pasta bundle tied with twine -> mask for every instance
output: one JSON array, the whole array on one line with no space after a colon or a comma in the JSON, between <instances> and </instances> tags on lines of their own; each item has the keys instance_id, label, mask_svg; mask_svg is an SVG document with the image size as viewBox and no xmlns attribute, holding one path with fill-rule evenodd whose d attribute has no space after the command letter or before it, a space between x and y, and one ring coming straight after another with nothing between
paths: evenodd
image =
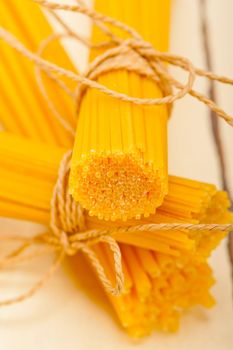
<instances>
[{"instance_id":1,"label":"pasta bundle tied with twine","mask_svg":"<svg viewBox=\"0 0 233 350\"><path fill-rule=\"evenodd\" d=\"M126 220L133 217L147 216L155 211L156 207L160 205L167 191L166 178L166 163L162 173L153 168L153 157L143 159L140 153L128 153L127 160L135 166L124 172L122 180L122 188L118 199L118 188L112 185L117 182L118 170L123 165L122 156L118 151L113 162L109 161L113 154L97 154L90 149L90 157L85 158L77 151L80 140L77 132L71 165L70 188L68 192L68 174L70 166L70 152L66 155L61 163L58 180L54 190L51 205L51 228L52 234L41 236L42 242L53 246L55 251L59 251L58 257L43 279L38 282L28 293L14 299L5 301L0 305L5 305L22 300L31 295L42 285L53 272L66 254L71 255L81 250L88 255L107 291L115 295L121 294L124 285L120 250L112 235L117 232L132 232L148 230L152 232L170 230L178 231L184 229L198 231L206 230L219 231L228 231L232 229L232 224L200 224L200 225L173 223L138 225L130 227L114 227L113 229L84 231L83 210L80 205L100 218L115 220L119 219ZM144 41L136 31L120 22L89 9L81 5L63 5L37 0L36 2L50 9L63 9L80 12L88 16L110 38L109 42L100 44L108 49L92 62L86 75L81 75L67 70L41 58L40 53L36 54L30 51L8 32L0 27L0 37L11 46L34 62L37 67L37 73L42 69L52 79L62 86L59 76L64 76L78 83L78 87L73 95L78 106L77 111L81 113L82 103L87 93L86 88L94 89L115 99L134 105L150 106L167 105L169 110L172 103L188 94L196 98L207 105L232 126L233 119L222 110L212 101L193 89L194 80L197 75L228 84L233 84L232 80L195 68L190 61L181 57L157 51L149 43ZM96 80L105 73L120 69L124 69L146 77L160 86L163 92L164 97L156 98L145 98L135 97L110 89ZM115 265L116 279L116 287L112 286L94 252L90 247L98 242L104 242L108 244L113 252ZM182 84L168 73L164 62L181 68L188 72L187 84ZM138 177L141 181L140 188L127 189L132 182L132 169L138 169ZM52 111L66 129L73 133L73 128L57 112L54 107L50 104ZM126 33L126 40L116 35L110 30L109 24ZM106 185L106 174L109 170L111 174L108 184L112 186L110 194L104 192ZM98 173L97 180L94 184L90 180ZM108 159L107 166L102 167L103 159ZM101 197L98 192L93 199L96 189L105 195ZM87 189L91 188L92 184L91 201ZM44 89L39 80L43 94L47 94ZM98 163L95 158L104 158ZM25 244L35 243L32 239ZM73 194L74 200L70 196L69 191ZM114 209L111 205L114 198ZM165 185L161 185L165 178ZM177 92L172 92L174 87ZM51 40L59 38L55 36ZM146 192L148 196L142 195Z\"/></svg>"},{"instance_id":2,"label":"pasta bundle tied with twine","mask_svg":"<svg viewBox=\"0 0 233 350\"><path fill-rule=\"evenodd\" d=\"M169 194L165 199L163 204L156 213L146 220L132 220L128 222L120 221L112 223L90 216L69 194L67 189L71 152L67 152L62 148L42 144L5 133L0 133L0 161L2 165L0 175L3 181L0 185L0 212L8 216L21 218L18 206L22 206L23 219L49 224L49 198L52 197L51 202L50 227L51 233L45 233L28 238L17 235L7 237L1 236L2 240L12 239L23 242L22 247L11 253L0 264L4 266L25 260L25 251L35 244L46 245L45 253L53 249L58 252L57 261L52 267L52 272L66 255L73 255L80 250L86 254L92 263L106 291L116 296L125 291L125 285L123 278L121 260L121 251L117 243L129 244L139 248L143 247L150 251L180 259L187 258L198 261L205 261L213 249L231 228L231 224L221 224L232 220L232 214L228 213L229 201L225 192L217 191L215 186L194 181L170 176L169 181ZM117 286L113 287L105 274L106 265L102 268L95 252L95 246L102 242L109 245L110 249L113 253ZM23 186L27 182L27 190L21 199L20 190ZM172 217L177 217L177 224L170 223ZM41 192L38 196L34 194L35 187ZM204 232L203 238L198 236L198 231ZM14 300L4 301L2 305L6 305ZM204 224L216 221L220 224ZM51 275L46 273L45 281ZM23 296L31 295L32 290ZM14 176L14 168L18 170ZM37 290L38 284L32 289ZM12 179L8 185L7 179ZM163 218L165 223L159 223ZM30 213L31 207L35 211ZM58 178L56 182L57 170ZM189 218L190 223L186 223Z\"/></svg>"}]
</instances>

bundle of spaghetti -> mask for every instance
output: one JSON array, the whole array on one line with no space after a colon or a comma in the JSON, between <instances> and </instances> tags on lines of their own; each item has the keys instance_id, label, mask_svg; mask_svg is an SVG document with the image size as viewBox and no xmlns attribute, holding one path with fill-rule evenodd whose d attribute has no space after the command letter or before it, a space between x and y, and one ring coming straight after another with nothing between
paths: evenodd
<instances>
[{"instance_id":1,"label":"bundle of spaghetti","mask_svg":"<svg viewBox=\"0 0 233 350\"><path fill-rule=\"evenodd\" d=\"M143 215L148 216L161 204L164 196L167 192L167 119L168 115L167 106L149 106L145 107L117 100L93 89L86 89L80 107L74 148L71 166L70 189L72 196L86 209L101 219L112 220L121 219L125 220ZM133 26L145 39L149 41L159 50L167 50L168 42L170 0L163 0L110 1L96 0L94 3L95 9ZM147 77L123 69L120 69L105 73L96 78L98 82L114 90L136 97L158 98L164 96L161 87ZM106 41L107 37L98 28L94 28L93 39L95 43ZM125 34L118 29L111 26L111 31L116 35L124 38ZM91 58L103 51L95 49L91 51Z\"/></svg>"},{"instance_id":2,"label":"bundle of spaghetti","mask_svg":"<svg viewBox=\"0 0 233 350\"><path fill-rule=\"evenodd\" d=\"M207 262L201 262L191 259L172 258L168 255L150 251L140 248L134 249L128 245L120 244L121 251L129 269L133 283L131 288L126 294L119 297L115 297L107 295L116 310L121 323L128 333L134 337L141 337L149 334L155 329L160 331L171 332L177 331L179 327L180 318L185 310L188 310L196 305L200 305L209 308L215 304L215 300L211 294L210 289L215 282L212 271ZM109 265L111 261L111 257L99 247L93 247L104 265L108 267L108 277L113 279L111 267L114 265Z\"/></svg>"},{"instance_id":3,"label":"bundle of spaghetti","mask_svg":"<svg viewBox=\"0 0 233 350\"><path fill-rule=\"evenodd\" d=\"M206 263L197 264L193 261L185 265L180 263L179 259L174 260L169 256L142 249L134 249L130 246L121 244L120 246L123 257L126 261L133 281L132 288L124 295L117 298L108 295L113 305L120 305L117 309L123 311L118 315L122 324L131 335L136 336L142 336L156 328L165 331L175 331L178 326L179 316L178 307L180 310L189 308L197 304L202 304L206 306L211 306L213 299L209 293L209 289L213 282L211 271ZM104 266L108 267L109 278L113 279L111 267L111 256L98 247L94 247ZM202 284L202 278L197 279L201 271L204 283ZM187 276L182 276L185 272ZM192 274L185 271L191 271ZM183 305L180 304L183 299Z\"/></svg>"},{"instance_id":4,"label":"bundle of spaghetti","mask_svg":"<svg viewBox=\"0 0 233 350\"><path fill-rule=\"evenodd\" d=\"M73 137L60 123L54 116L39 88L35 76L35 68L32 63L18 53L11 49L8 45L1 41L1 54L0 71L2 82L0 90L1 96L0 117L0 121L5 129L15 133L20 133L28 137L43 140L50 144L55 143L62 145L71 146L73 142ZM14 34L30 49L35 52L38 50L42 41L53 34L52 29L40 8L31 2L26 0L2 0L0 3L0 21L1 25ZM53 80L42 74L42 79L46 93L54 106L60 115L65 115L68 122L74 129L76 122L74 102L70 98ZM62 46L58 41L53 41L42 55L47 59L71 70L74 71L74 67L64 50ZM73 83L65 80L64 81L68 88L73 89Z\"/></svg>"},{"instance_id":5,"label":"bundle of spaghetti","mask_svg":"<svg viewBox=\"0 0 233 350\"><path fill-rule=\"evenodd\" d=\"M221 232L165 231L152 232L118 233L113 237L119 242L122 255L123 270L125 277L125 290L123 295L117 297L107 294L121 324L132 336L137 337L148 334L154 329L166 331L174 331L178 328L180 316L183 310L198 304L208 307L214 304L214 300L209 290L214 281L211 270L205 260L226 233ZM37 221L49 225L50 201L60 162L66 150L57 146L51 146L2 132L0 136L0 215ZM114 227L114 225L131 225L140 223L181 222L197 223L204 222L213 222L226 223L233 220L232 214L228 213L229 201L225 192L217 191L215 186L177 177L169 176L169 192L162 205L155 214L146 219L114 222L101 220L86 213L86 229ZM115 279L113 260L108 247L102 243L98 243L93 248L113 284Z\"/></svg>"},{"instance_id":6,"label":"bundle of spaghetti","mask_svg":"<svg viewBox=\"0 0 233 350\"><path fill-rule=\"evenodd\" d=\"M15 216L20 219L25 219L48 224L50 216L50 201L57 176L60 163L67 150L56 146L52 146L6 133L0 132L0 160L1 168L0 201L1 214L5 216ZM113 222L101 220L86 213L86 221L87 229L100 228L113 228L117 226L127 226L147 223L176 222L201 223L208 222L227 223L231 218L228 208L230 204L226 193L222 191L217 191L216 186L173 176L169 176L169 193L165 198L162 206L158 208L156 213L147 218L139 220L133 219L126 222L122 221ZM210 252L223 236L224 232L205 232L179 231L175 233L171 231L161 231L156 233L139 231L134 233L117 233L116 238L120 242L151 249L176 256L180 252L187 252L191 254L197 249L203 253L199 256L208 256Z\"/></svg>"}]
</instances>

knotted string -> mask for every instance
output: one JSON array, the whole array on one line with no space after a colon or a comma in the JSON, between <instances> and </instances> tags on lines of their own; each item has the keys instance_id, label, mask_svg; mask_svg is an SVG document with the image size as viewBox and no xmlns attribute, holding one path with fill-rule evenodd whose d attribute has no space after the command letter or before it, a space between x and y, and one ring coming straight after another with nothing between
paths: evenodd
<instances>
[{"instance_id":1,"label":"knotted string","mask_svg":"<svg viewBox=\"0 0 233 350\"><path fill-rule=\"evenodd\" d=\"M88 71L83 75L75 73L46 60L41 57L45 48L54 40L59 40L67 36L72 37L89 47L93 47L92 43L74 33L60 20L66 30L66 34L54 34L42 42L37 53L31 52L9 32L0 26L0 37L13 48L36 64L36 71L37 81L44 96L50 108L63 127L73 134L73 129L63 117L59 115L44 88L40 74L40 70L44 71L50 79L54 80L68 95L75 99L78 109L86 89L92 88L120 100L140 105L167 105L169 109L173 103L188 94L205 104L220 117L233 127L233 118L226 113L213 101L193 89L196 76L205 77L210 80L233 85L233 80L195 67L187 58L157 51L151 44L147 42L133 29L121 22L101 14L82 5L69 5L52 3L42 0L32 0L51 10L61 9L78 12L86 15L111 39L107 42L96 44L97 47L106 47L105 52L97 57L90 65ZM43 286L60 265L65 256L75 255L80 249L88 257L96 271L100 280L107 291L116 296L122 293L124 286L124 279L121 261L121 253L118 245L114 238L114 234L128 232L148 231L152 232L169 230L210 231L229 231L233 229L233 224L187 224L173 223L147 224L125 227L115 227L114 229L86 230L85 223L85 211L71 197L68 192L68 180L71 152L68 152L61 162L58 177L51 201L51 233L38 235L33 238L25 238L15 235L11 237L1 237L1 240L23 240L23 244L0 262L0 267L18 262L22 262L46 253L51 250L55 252L55 258L50 268L40 280L28 291L17 297L0 302L0 307L22 301L33 295L37 290ZM125 69L145 76L156 82L162 90L163 98L137 98L110 89L96 81L100 75L118 69ZM91 246L99 242L107 243L112 251L116 278L115 287L111 283L105 273L104 269ZM183 84L176 80L167 70L165 63L179 67L188 73L187 82ZM69 90L63 81L59 79L60 75L66 77L78 83L77 89L73 92ZM47 245L47 249L23 256L24 251L36 244ZM115 36L106 24L116 27L127 33L129 37L125 39Z\"/></svg>"}]
</instances>

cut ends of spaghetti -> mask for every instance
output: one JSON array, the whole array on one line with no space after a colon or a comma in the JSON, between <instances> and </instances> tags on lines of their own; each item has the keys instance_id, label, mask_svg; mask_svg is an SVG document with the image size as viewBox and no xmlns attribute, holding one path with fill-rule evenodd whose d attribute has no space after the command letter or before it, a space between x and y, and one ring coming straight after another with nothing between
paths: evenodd
<instances>
[{"instance_id":1,"label":"cut ends of spaghetti","mask_svg":"<svg viewBox=\"0 0 233 350\"><path fill-rule=\"evenodd\" d=\"M141 219L141 216L147 217L151 214L155 212L156 208L161 204L165 194L167 193L167 185L161 169L154 169L153 164L145 163L141 152L127 153L98 153L94 151L84 156L78 161L72 162L69 182L70 192L74 199L79 202L84 208L88 210L91 216L96 216L100 219L115 221L119 219L124 221L133 218Z\"/></svg>"}]
</instances>

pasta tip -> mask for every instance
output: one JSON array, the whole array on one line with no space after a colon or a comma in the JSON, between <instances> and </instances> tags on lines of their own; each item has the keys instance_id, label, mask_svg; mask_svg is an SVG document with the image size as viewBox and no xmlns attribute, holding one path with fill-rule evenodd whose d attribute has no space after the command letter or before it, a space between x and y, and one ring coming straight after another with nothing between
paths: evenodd
<instances>
[{"instance_id":1,"label":"pasta tip","mask_svg":"<svg viewBox=\"0 0 233 350\"><path fill-rule=\"evenodd\" d=\"M162 203L163 198L166 193L166 187L160 170L154 170L152 164L144 164L140 154L132 153L127 153L103 154L93 153L72 164L69 183L70 188L70 192L74 199L79 202L84 208L88 210L91 216L97 216L102 219L115 221L116 220L127 220L131 218L136 218L140 219L143 214L146 217L155 212L156 208Z\"/></svg>"}]
</instances>

